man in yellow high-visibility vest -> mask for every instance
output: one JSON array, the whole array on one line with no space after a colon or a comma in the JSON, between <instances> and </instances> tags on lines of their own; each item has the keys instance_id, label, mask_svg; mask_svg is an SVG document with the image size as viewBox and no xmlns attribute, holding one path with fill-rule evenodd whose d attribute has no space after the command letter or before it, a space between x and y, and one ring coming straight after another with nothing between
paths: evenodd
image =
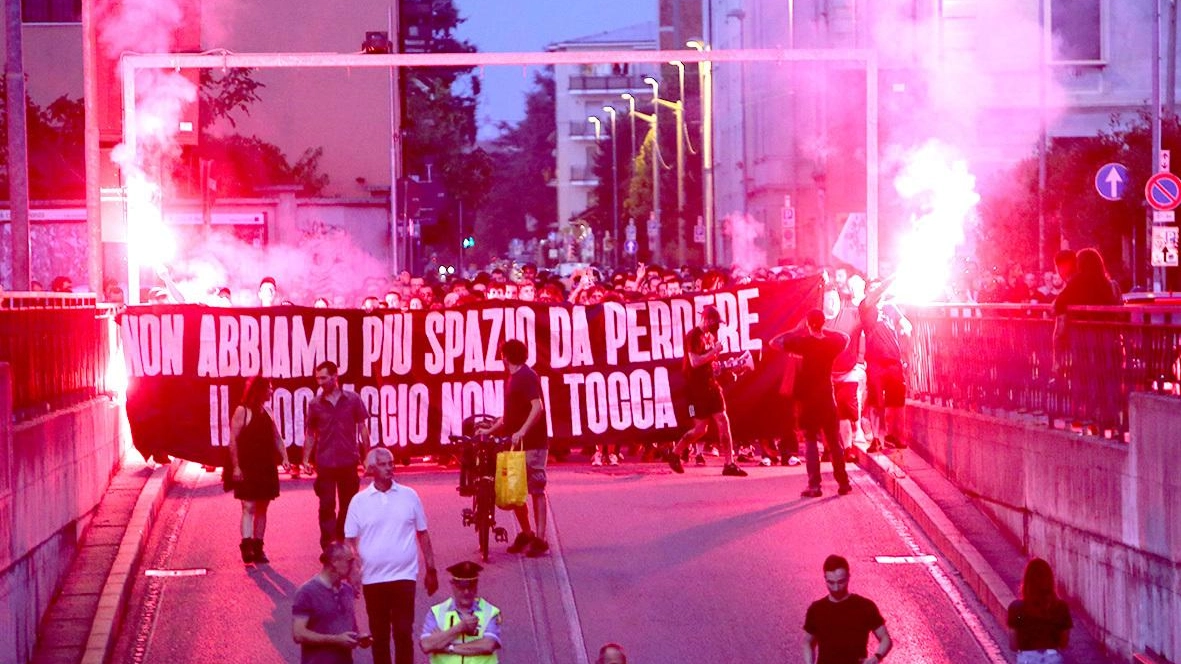
<instances>
[{"instance_id":1,"label":"man in yellow high-visibility vest","mask_svg":"<svg viewBox=\"0 0 1181 664\"><path fill-rule=\"evenodd\" d=\"M478 595L478 575L484 568L475 562L465 561L449 566L446 571L451 574L452 598L431 607L425 618L420 638L421 650L429 655L431 664L495 664L499 662L497 652L501 646L501 615L499 609Z\"/></svg>"}]
</instances>

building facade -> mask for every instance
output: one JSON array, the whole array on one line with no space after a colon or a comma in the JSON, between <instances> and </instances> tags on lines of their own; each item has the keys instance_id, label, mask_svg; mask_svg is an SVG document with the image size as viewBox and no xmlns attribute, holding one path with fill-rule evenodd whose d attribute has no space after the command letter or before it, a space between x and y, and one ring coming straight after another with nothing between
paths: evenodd
<instances>
[{"instance_id":1,"label":"building facade","mask_svg":"<svg viewBox=\"0 0 1181 664\"><path fill-rule=\"evenodd\" d=\"M659 67L626 63L605 63L588 65L555 65L555 96L557 169L554 184L557 191L559 229L565 228L590 206L590 194L598 182L592 170L598 149L595 126L588 118L595 117L601 119L601 137L611 130L603 106L610 106L620 110L622 118L628 109L628 103L621 98L622 93L630 93L642 100L650 98L652 89L642 80L647 76L659 76ZM653 21L628 27L555 43L548 47L549 51L600 50L655 50L657 46L657 26Z\"/></svg>"}]
</instances>

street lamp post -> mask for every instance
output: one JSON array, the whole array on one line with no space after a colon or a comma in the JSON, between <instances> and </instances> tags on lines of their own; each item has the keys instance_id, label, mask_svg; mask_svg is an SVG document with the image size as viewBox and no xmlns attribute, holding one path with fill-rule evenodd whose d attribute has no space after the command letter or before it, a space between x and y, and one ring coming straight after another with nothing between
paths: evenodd
<instances>
[{"instance_id":1,"label":"street lamp post","mask_svg":"<svg viewBox=\"0 0 1181 664\"><path fill-rule=\"evenodd\" d=\"M629 93L621 93L621 97L629 102L629 112L631 135L631 154L633 159L637 151L636 139L635 106L635 97Z\"/></svg>"},{"instance_id":2,"label":"street lamp post","mask_svg":"<svg viewBox=\"0 0 1181 664\"><path fill-rule=\"evenodd\" d=\"M652 213L655 226L655 233L649 232L649 240L655 239L655 246L651 247L654 260L658 263L662 263L662 249L660 245L661 206L660 197L660 160L659 119L659 81L650 76L643 78L644 83L652 86L653 102L652 125L653 131L652 166L653 190L653 202Z\"/></svg>"},{"instance_id":3,"label":"street lamp post","mask_svg":"<svg viewBox=\"0 0 1181 664\"><path fill-rule=\"evenodd\" d=\"M685 120L684 113L685 105L684 82L685 67L682 61L671 61L670 63L678 68L679 82L679 99L673 106L676 120L677 184L677 240L678 260L683 266L686 261L687 248L685 238L685 199L684 176L684 152Z\"/></svg>"},{"instance_id":4,"label":"street lamp post","mask_svg":"<svg viewBox=\"0 0 1181 664\"><path fill-rule=\"evenodd\" d=\"M712 154L712 145L713 141L712 130L712 66L709 60L698 63L699 86L702 109L702 150L703 212L705 227L705 264L712 265L714 261L713 159ZM710 50L703 40L690 40L686 46L702 52Z\"/></svg>"},{"instance_id":5,"label":"street lamp post","mask_svg":"<svg viewBox=\"0 0 1181 664\"><path fill-rule=\"evenodd\" d=\"M619 219L617 197L618 199L617 154L617 136L616 132L617 110L612 106L606 105L602 109L609 114L610 122L611 150L611 172L612 182L611 199L613 228L612 235L612 258L614 266L619 267Z\"/></svg>"}]
</instances>

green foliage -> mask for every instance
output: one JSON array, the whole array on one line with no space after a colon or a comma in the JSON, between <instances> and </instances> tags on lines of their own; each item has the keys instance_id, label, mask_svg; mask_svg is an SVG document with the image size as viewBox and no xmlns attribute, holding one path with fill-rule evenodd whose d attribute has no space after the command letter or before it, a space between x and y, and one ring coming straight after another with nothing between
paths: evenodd
<instances>
[{"instance_id":1,"label":"green foliage","mask_svg":"<svg viewBox=\"0 0 1181 664\"><path fill-rule=\"evenodd\" d=\"M501 135L493 141L490 157L493 170L488 194L476 223L477 233L481 239L481 247L493 253L503 252L510 237L523 238L545 233L550 224L556 223L557 211L556 191L552 185L556 170L555 86L552 67L534 74L533 87L526 93L524 118L516 124L501 124ZM529 231L526 226L527 217L539 220L540 228Z\"/></svg>"},{"instance_id":2,"label":"green foliage","mask_svg":"<svg viewBox=\"0 0 1181 664\"><path fill-rule=\"evenodd\" d=\"M1070 248L1096 247L1101 251L1113 275L1128 277L1132 266L1123 262L1124 248L1136 232L1142 245L1148 211L1143 194L1146 182L1154 171L1156 160L1151 153L1151 121L1146 111L1130 118L1113 115L1107 129L1093 138L1054 138L1046 155L1047 173L1044 201L1047 236L1046 265L1062 239ZM979 259L987 265L1004 266L1011 262L1018 262L1027 267L1037 264L1038 208L1038 159L1033 155L1014 166L1008 174L983 188L979 237ZM1105 200L1095 191L1094 178L1099 168L1112 161L1128 167L1130 177L1124 198L1118 202ZM1181 144L1181 133L1176 116L1162 119L1162 148L1176 150Z\"/></svg>"},{"instance_id":3,"label":"green foliage","mask_svg":"<svg viewBox=\"0 0 1181 664\"><path fill-rule=\"evenodd\" d=\"M200 126L203 131L219 121L226 120L233 128L237 126L234 115L239 112L248 115L251 104L261 100L258 91L266 85L252 79L253 68L232 68L220 73L210 69L201 69L198 94L200 114Z\"/></svg>"},{"instance_id":4,"label":"green foliage","mask_svg":"<svg viewBox=\"0 0 1181 664\"><path fill-rule=\"evenodd\" d=\"M217 184L217 197L222 198L245 197L256 195L258 185L301 185L305 195L318 195L329 182L328 176L321 173L319 163L323 153L323 148L307 149L293 165L278 147L255 136L246 137L235 134L223 137L208 137L201 146L202 158L212 161L211 177Z\"/></svg>"},{"instance_id":5,"label":"green foliage","mask_svg":"<svg viewBox=\"0 0 1181 664\"><path fill-rule=\"evenodd\" d=\"M43 108L26 98L27 143L30 198L37 200L83 198L85 179L83 149L84 108L82 100L62 96ZM4 81L0 81L0 197L7 199L9 195L7 113L7 92Z\"/></svg>"}]
</instances>

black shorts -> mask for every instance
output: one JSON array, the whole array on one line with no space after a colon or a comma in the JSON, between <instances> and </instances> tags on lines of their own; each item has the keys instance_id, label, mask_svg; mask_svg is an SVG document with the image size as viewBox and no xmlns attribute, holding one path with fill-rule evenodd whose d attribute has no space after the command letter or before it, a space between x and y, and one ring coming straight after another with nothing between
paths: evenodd
<instances>
[{"instance_id":1,"label":"black shorts","mask_svg":"<svg viewBox=\"0 0 1181 664\"><path fill-rule=\"evenodd\" d=\"M726 411L725 399L720 389L706 389L695 392L691 391L688 396L690 418L705 419Z\"/></svg>"},{"instance_id":2,"label":"black shorts","mask_svg":"<svg viewBox=\"0 0 1181 664\"><path fill-rule=\"evenodd\" d=\"M861 409L859 390L859 384L855 382L835 382L834 387L838 420L856 420L860 417Z\"/></svg>"},{"instance_id":3,"label":"black shorts","mask_svg":"<svg viewBox=\"0 0 1181 664\"><path fill-rule=\"evenodd\" d=\"M901 363L892 363L888 364L868 364L867 369L867 382L869 394L868 400L869 404L890 408L904 407L906 398L906 383Z\"/></svg>"}]
</instances>

